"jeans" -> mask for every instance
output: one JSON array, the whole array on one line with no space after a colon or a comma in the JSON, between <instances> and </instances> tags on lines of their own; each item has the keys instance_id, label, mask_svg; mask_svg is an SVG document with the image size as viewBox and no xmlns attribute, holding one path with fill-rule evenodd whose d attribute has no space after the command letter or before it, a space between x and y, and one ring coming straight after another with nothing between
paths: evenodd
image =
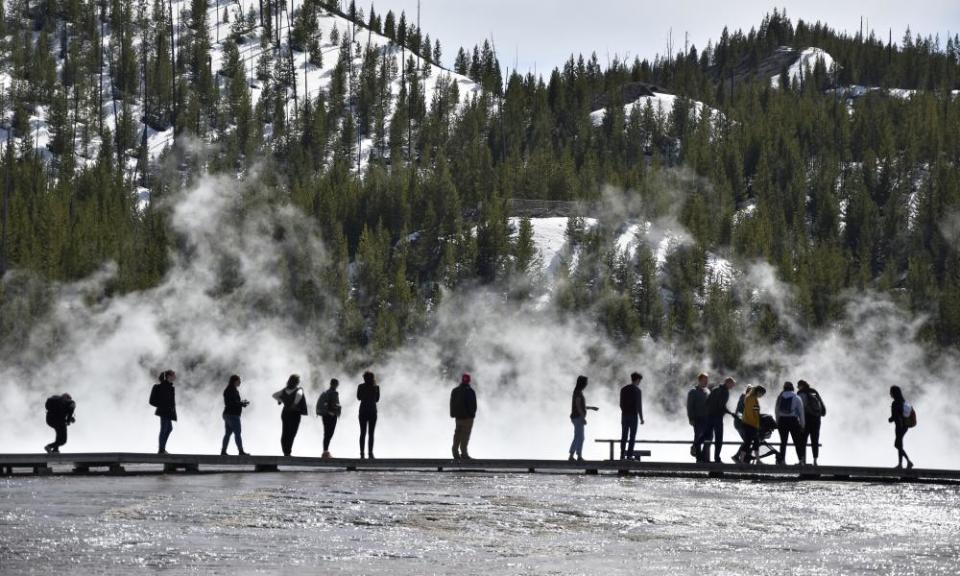
<instances>
[{"instance_id":1,"label":"jeans","mask_svg":"<svg viewBox=\"0 0 960 576\"><path fill-rule=\"evenodd\" d=\"M633 458L635 444L635 440L639 424L639 416L636 414L622 414L621 419L621 428L620 453L621 459L627 458L628 459Z\"/></svg>"},{"instance_id":2,"label":"jeans","mask_svg":"<svg viewBox=\"0 0 960 576\"><path fill-rule=\"evenodd\" d=\"M173 429L172 419L168 417L162 417L161 415L160 420L159 445L159 451L162 452L166 451L166 443Z\"/></svg>"},{"instance_id":3,"label":"jeans","mask_svg":"<svg viewBox=\"0 0 960 576\"><path fill-rule=\"evenodd\" d=\"M723 444L724 432L724 415L710 416L709 429L712 434L714 443L714 462L719 463L721 462L721 452Z\"/></svg>"},{"instance_id":4,"label":"jeans","mask_svg":"<svg viewBox=\"0 0 960 576\"><path fill-rule=\"evenodd\" d=\"M469 459L468 446L474 421L474 418L457 418L453 440L452 450L454 458L464 457Z\"/></svg>"},{"instance_id":5,"label":"jeans","mask_svg":"<svg viewBox=\"0 0 960 576\"><path fill-rule=\"evenodd\" d=\"M47 446L57 449L67 443L67 425L65 421L53 422L52 424L48 419L47 424L55 430L55 441Z\"/></svg>"},{"instance_id":6,"label":"jeans","mask_svg":"<svg viewBox=\"0 0 960 576\"><path fill-rule=\"evenodd\" d=\"M803 441L803 430L797 417L780 417L778 424L778 429L780 437L780 453L778 457L778 463L785 464L785 453L788 435L792 439L799 462L804 462L805 458L805 445Z\"/></svg>"},{"instance_id":7,"label":"jeans","mask_svg":"<svg viewBox=\"0 0 960 576\"><path fill-rule=\"evenodd\" d=\"M324 431L323 442L323 452L329 452L329 446L335 431L338 419L336 416L328 415L323 415L322 419Z\"/></svg>"},{"instance_id":8,"label":"jeans","mask_svg":"<svg viewBox=\"0 0 960 576\"><path fill-rule=\"evenodd\" d=\"M713 434L712 421L710 417L703 417L695 420L693 425L694 429L694 434L693 451L697 462L709 462L709 457L708 447L703 446L711 441Z\"/></svg>"},{"instance_id":9,"label":"jeans","mask_svg":"<svg viewBox=\"0 0 960 576\"><path fill-rule=\"evenodd\" d=\"M578 458L582 458L582 453L585 436L585 431L586 421L585 417L570 417L574 428L574 433L573 440L570 447L569 452L571 456L575 454Z\"/></svg>"},{"instance_id":10,"label":"jeans","mask_svg":"<svg viewBox=\"0 0 960 576\"><path fill-rule=\"evenodd\" d=\"M760 440L758 429L748 425L744 424L740 426L739 431L743 441L737 453L743 456L743 462L748 462L752 459L759 448Z\"/></svg>"},{"instance_id":11,"label":"jeans","mask_svg":"<svg viewBox=\"0 0 960 576\"><path fill-rule=\"evenodd\" d=\"M364 441L368 439L368 453L373 457L374 437L377 420L377 412L359 414L360 432L360 450L361 458L364 454Z\"/></svg>"},{"instance_id":12,"label":"jeans","mask_svg":"<svg viewBox=\"0 0 960 576\"><path fill-rule=\"evenodd\" d=\"M284 456L290 456L295 438L298 431L302 415L298 412L291 412L285 411L281 413L282 423L281 445Z\"/></svg>"},{"instance_id":13,"label":"jeans","mask_svg":"<svg viewBox=\"0 0 960 576\"><path fill-rule=\"evenodd\" d=\"M242 444L241 429L241 417L238 415L230 415L224 414L223 416L225 427L225 433L222 442L222 447L221 452L226 453L229 441L231 435L233 435L237 448L240 453L244 452Z\"/></svg>"},{"instance_id":14,"label":"jeans","mask_svg":"<svg viewBox=\"0 0 960 576\"><path fill-rule=\"evenodd\" d=\"M806 421L806 427L803 434L803 444L805 445L809 442L811 446L812 454L814 459L817 459L819 455L819 444L821 424L821 417L815 417L807 416Z\"/></svg>"}]
</instances>

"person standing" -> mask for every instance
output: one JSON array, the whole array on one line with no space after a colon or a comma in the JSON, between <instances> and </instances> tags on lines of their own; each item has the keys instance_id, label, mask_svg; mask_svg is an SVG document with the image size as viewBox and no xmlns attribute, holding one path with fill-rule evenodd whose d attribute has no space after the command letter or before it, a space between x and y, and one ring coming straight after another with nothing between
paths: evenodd
<instances>
[{"instance_id":1,"label":"person standing","mask_svg":"<svg viewBox=\"0 0 960 576\"><path fill-rule=\"evenodd\" d=\"M75 422L74 415L76 404L68 393L63 394L50 396L45 402L46 416L46 423L55 430L55 440L51 443L45 445L44 450L48 453L59 453L59 448L67 443L67 426Z\"/></svg>"},{"instance_id":2,"label":"person standing","mask_svg":"<svg viewBox=\"0 0 960 576\"><path fill-rule=\"evenodd\" d=\"M454 460L465 459L471 459L468 450L468 446L477 409L476 393L471 386L471 375L465 372L461 377L460 384L451 391L450 402L450 416L455 419L455 429L453 438L452 453Z\"/></svg>"},{"instance_id":3,"label":"person standing","mask_svg":"<svg viewBox=\"0 0 960 576\"><path fill-rule=\"evenodd\" d=\"M694 440L690 452L695 457L697 462L705 462L710 459L703 444L711 440L712 434L708 412L707 401L710 395L709 384L709 376L705 373L699 373L697 380L697 384L688 391L686 408L689 424L694 428Z\"/></svg>"},{"instance_id":4,"label":"person standing","mask_svg":"<svg viewBox=\"0 0 960 576\"><path fill-rule=\"evenodd\" d=\"M585 399L583 392L588 384L588 377L580 375L578 378L573 392L571 413L570 417L574 428L574 436L569 451L569 456L568 460L574 461L576 455L576 460L583 461L584 459L582 453L585 437L586 415L587 410L598 411L597 407L587 405Z\"/></svg>"},{"instance_id":5,"label":"person standing","mask_svg":"<svg viewBox=\"0 0 960 576\"><path fill-rule=\"evenodd\" d=\"M762 385L746 389L742 411L741 434L743 441L738 451L739 463L749 463L759 449L760 438L761 414L759 400L765 395L766 391Z\"/></svg>"},{"instance_id":6,"label":"person standing","mask_svg":"<svg viewBox=\"0 0 960 576\"><path fill-rule=\"evenodd\" d=\"M783 390L777 399L775 412L780 439L780 448L776 463L781 465L785 464L786 449L788 434L793 441L799 464L805 464L805 445L803 439L803 432L805 424L805 416L803 403L800 397L794 392L794 386L792 382L784 382Z\"/></svg>"},{"instance_id":7,"label":"person standing","mask_svg":"<svg viewBox=\"0 0 960 576\"><path fill-rule=\"evenodd\" d=\"M888 421L894 423L895 427L895 441L894 445L898 451L898 463L897 468L902 468L904 458L907 462L907 469L911 469L915 466L904 449L904 437L910 427L916 426L916 415L911 405L907 403L899 386L891 386L890 391L890 395L892 399L891 410L891 415Z\"/></svg>"},{"instance_id":8,"label":"person standing","mask_svg":"<svg viewBox=\"0 0 960 576\"><path fill-rule=\"evenodd\" d=\"M317 415L321 417L324 430L322 458L328 459L331 458L329 450L329 446L335 431L338 420L341 414L341 407L338 390L339 383L338 379L334 378L330 381L328 389L321 394L318 400L316 408Z\"/></svg>"},{"instance_id":9,"label":"person standing","mask_svg":"<svg viewBox=\"0 0 960 576\"><path fill-rule=\"evenodd\" d=\"M732 390L736 383L733 378L729 377L724 380L722 385L714 388L710 393L707 400L707 407L709 423L708 428L713 438L714 444L714 463L721 463L721 452L723 444L724 432L724 418L728 412L727 405L729 398L730 390Z\"/></svg>"},{"instance_id":10,"label":"person standing","mask_svg":"<svg viewBox=\"0 0 960 576\"><path fill-rule=\"evenodd\" d=\"M283 455L289 457L292 453L292 449L296 435L298 431L302 416L308 414L307 403L304 392L300 385L300 379L299 375L294 374L289 377L285 387L271 396L283 407L281 414L282 425L281 446Z\"/></svg>"},{"instance_id":11,"label":"person standing","mask_svg":"<svg viewBox=\"0 0 960 576\"><path fill-rule=\"evenodd\" d=\"M177 420L175 393L174 385L177 377L173 370L166 370L160 374L158 383L152 387L149 403L156 408L155 413L160 419L160 425L158 454L167 454L166 445L173 428L173 422Z\"/></svg>"},{"instance_id":12,"label":"person standing","mask_svg":"<svg viewBox=\"0 0 960 576\"><path fill-rule=\"evenodd\" d=\"M378 414L378 404L380 397L380 389L375 376L373 372L368 371L363 374L363 383L357 387L357 398L360 403L359 409L360 437L360 456L362 460L365 456L364 450L365 440L368 440L368 454L371 459L376 459L373 452L374 444L374 437Z\"/></svg>"},{"instance_id":13,"label":"person standing","mask_svg":"<svg viewBox=\"0 0 960 576\"><path fill-rule=\"evenodd\" d=\"M249 401L241 399L239 388L242 379L237 375L231 375L223 392L224 404L223 416L225 431L222 441L221 455L226 456L230 436L233 435L238 451L238 455L243 456L250 455L243 450L241 431L241 416L243 408L249 405Z\"/></svg>"},{"instance_id":14,"label":"person standing","mask_svg":"<svg viewBox=\"0 0 960 576\"><path fill-rule=\"evenodd\" d=\"M814 467L818 464L819 449L820 443L821 418L826 416L825 404L817 390L809 386L807 382L803 380L799 380L797 384L798 395L801 399L803 403L805 415L805 423L803 437L804 447L809 442L811 447Z\"/></svg>"},{"instance_id":15,"label":"person standing","mask_svg":"<svg viewBox=\"0 0 960 576\"><path fill-rule=\"evenodd\" d=\"M638 428L638 424L644 424L643 413L642 392L639 386L643 376L635 371L631 376L631 382L622 388L620 392L621 426L620 453L620 459L632 459L634 455L635 441Z\"/></svg>"}]
</instances>

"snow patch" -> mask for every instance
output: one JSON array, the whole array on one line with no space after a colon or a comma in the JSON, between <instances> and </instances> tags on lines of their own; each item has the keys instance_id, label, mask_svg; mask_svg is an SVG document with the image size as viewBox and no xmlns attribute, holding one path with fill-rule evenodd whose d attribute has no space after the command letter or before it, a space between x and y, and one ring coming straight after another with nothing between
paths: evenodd
<instances>
[{"instance_id":1,"label":"snow patch","mask_svg":"<svg viewBox=\"0 0 960 576\"><path fill-rule=\"evenodd\" d=\"M822 49L814 47L810 47L803 50L793 64L788 68L787 72L791 82L798 82L807 76L814 68L818 60L822 59L827 71L831 70L835 63L831 55ZM780 73L771 78L771 86L775 88L780 88Z\"/></svg>"}]
</instances>

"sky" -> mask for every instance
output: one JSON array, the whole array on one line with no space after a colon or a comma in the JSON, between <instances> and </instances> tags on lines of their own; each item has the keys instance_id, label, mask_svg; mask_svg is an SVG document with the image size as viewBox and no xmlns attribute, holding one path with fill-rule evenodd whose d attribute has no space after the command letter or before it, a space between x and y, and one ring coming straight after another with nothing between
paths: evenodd
<instances>
[{"instance_id":1,"label":"sky","mask_svg":"<svg viewBox=\"0 0 960 576\"><path fill-rule=\"evenodd\" d=\"M914 33L939 35L945 44L946 35L960 33L960 3L956 0L937 0L846 2L835 0L812 0L771 3L755 0L720 2L713 0L591 0L421 0L421 27L442 45L444 65L451 66L458 46L470 47L492 37L503 67L547 75L552 68L562 65L571 53L582 53L586 56L595 51L602 64L616 56L650 58L664 53L671 30L675 49L683 49L686 33L690 42L702 49L709 39L717 39L724 25L733 29L758 26L764 14L776 7L785 8L791 20L826 21L834 28L851 31L859 30L861 18L880 36L886 37L892 27L894 41L899 41L908 25ZM415 22L418 0L382 0L374 5L378 12L405 10ZM370 7L366 0L357 0L366 13Z\"/></svg>"}]
</instances>

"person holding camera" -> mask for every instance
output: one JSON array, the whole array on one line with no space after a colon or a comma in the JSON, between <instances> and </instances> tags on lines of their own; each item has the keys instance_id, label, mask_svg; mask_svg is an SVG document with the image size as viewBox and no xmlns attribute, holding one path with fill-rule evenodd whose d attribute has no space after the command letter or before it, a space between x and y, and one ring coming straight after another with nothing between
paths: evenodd
<instances>
[{"instance_id":1,"label":"person holding camera","mask_svg":"<svg viewBox=\"0 0 960 576\"><path fill-rule=\"evenodd\" d=\"M222 442L221 456L227 455L227 448L231 434L233 435L240 456L250 455L243 450L241 431L241 418L242 410L249 405L249 400L242 400L238 389L241 383L241 378L237 375L232 375L223 393L225 408L224 406L223 417L225 425L225 433Z\"/></svg>"},{"instance_id":2,"label":"person holding camera","mask_svg":"<svg viewBox=\"0 0 960 576\"><path fill-rule=\"evenodd\" d=\"M59 453L59 447L64 445L67 441L67 426L75 422L73 415L76 405L72 398L69 394L65 393L61 395L54 395L48 398L45 403L46 413L46 423L55 430L56 434L54 442L47 444L44 448L47 453Z\"/></svg>"}]
</instances>

